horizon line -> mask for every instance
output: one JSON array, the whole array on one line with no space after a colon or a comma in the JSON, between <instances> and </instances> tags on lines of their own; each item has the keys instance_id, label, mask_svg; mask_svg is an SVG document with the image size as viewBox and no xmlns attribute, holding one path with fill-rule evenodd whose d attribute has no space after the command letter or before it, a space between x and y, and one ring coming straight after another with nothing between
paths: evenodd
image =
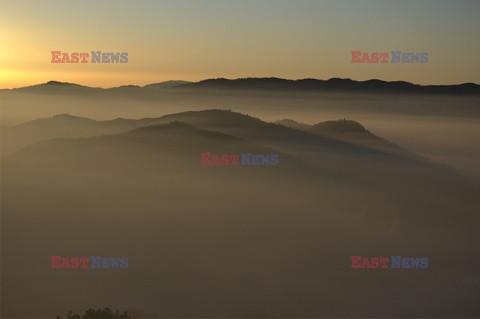
<instances>
[{"instance_id":1,"label":"horizon line","mask_svg":"<svg viewBox=\"0 0 480 319\"><path fill-rule=\"evenodd\" d=\"M326 79L312 78L310 77L293 79L276 77L272 76L270 77L246 77L232 78L218 77L206 78L198 81L178 80L167 80L158 82L154 82L143 85L134 84L130 83L117 86L108 87L84 85L76 82L67 82L55 80L50 80L46 82L11 88L0 88L0 90L12 90L25 88L52 83L76 85L84 87L100 89L111 89L132 86L140 88L144 88L147 86L157 84L172 82L188 82L184 84L191 84L198 83L210 80L223 80L234 81L239 80L268 79L272 79L290 81L314 80L319 81L327 81L335 79L342 80L349 80L355 82L362 82L375 81L373 80L389 83L395 83L402 82L422 87L437 86L456 86L468 84L480 85L479 83L472 82L468 82L444 84L420 84L411 82L404 80L384 80L377 78L372 78L365 80L357 80L350 78L333 77Z\"/></svg>"}]
</instances>

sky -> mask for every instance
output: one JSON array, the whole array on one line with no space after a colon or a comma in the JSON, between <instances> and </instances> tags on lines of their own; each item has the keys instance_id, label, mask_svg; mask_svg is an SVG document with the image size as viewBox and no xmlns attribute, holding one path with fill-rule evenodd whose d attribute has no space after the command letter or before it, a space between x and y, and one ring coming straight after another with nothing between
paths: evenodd
<instances>
[{"instance_id":1,"label":"sky","mask_svg":"<svg viewBox=\"0 0 480 319\"><path fill-rule=\"evenodd\" d=\"M0 0L0 88L12 88L42 83L52 80L102 87L110 87L129 84L142 85L170 80L182 80L197 81L208 78L277 77L290 79L311 78L326 79L335 77L365 80L376 78L389 81L402 80L420 84L455 84L469 82L480 83L480 0L456 0L385 1L367 0L345 1L297 0L251 0L95 1L32 1ZM428 63L412 64L351 63L351 51L361 51L366 53L399 51L416 53L428 52ZM51 63L51 51L72 52L128 52L128 63L107 64L77 63Z\"/></svg>"}]
</instances>

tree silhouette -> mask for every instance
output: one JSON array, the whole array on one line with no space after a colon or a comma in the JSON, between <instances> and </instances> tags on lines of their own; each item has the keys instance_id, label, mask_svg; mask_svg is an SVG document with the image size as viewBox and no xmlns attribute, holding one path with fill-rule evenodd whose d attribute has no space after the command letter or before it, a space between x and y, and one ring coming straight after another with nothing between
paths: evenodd
<instances>
[{"instance_id":1,"label":"tree silhouette","mask_svg":"<svg viewBox=\"0 0 480 319\"><path fill-rule=\"evenodd\" d=\"M105 307L106 308L100 309L100 308L96 310L92 308L89 308L89 309L85 311L83 316L77 315L79 314L74 314L71 310L67 312L67 319L81 319L81 318L85 319L108 318L114 319L112 318L127 319L132 318L128 313L127 311L122 311L124 312L120 314L119 310L116 310L114 315L113 310L109 308ZM60 319L59 315L56 319Z\"/></svg>"},{"instance_id":2,"label":"tree silhouette","mask_svg":"<svg viewBox=\"0 0 480 319\"><path fill-rule=\"evenodd\" d=\"M86 311L85 312L82 318L86 319L97 318L120 318L125 319L132 318L128 315L128 311L124 311L121 315L119 315L119 311L117 309L114 315L113 311L109 308L98 309L96 310L92 308L91 308Z\"/></svg>"}]
</instances>

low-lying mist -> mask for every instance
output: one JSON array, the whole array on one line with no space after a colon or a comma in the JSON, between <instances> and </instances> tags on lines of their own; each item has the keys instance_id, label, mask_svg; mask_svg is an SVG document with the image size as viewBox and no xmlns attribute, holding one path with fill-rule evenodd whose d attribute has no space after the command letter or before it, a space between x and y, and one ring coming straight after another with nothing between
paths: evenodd
<instances>
[{"instance_id":1,"label":"low-lying mist","mask_svg":"<svg viewBox=\"0 0 480 319\"><path fill-rule=\"evenodd\" d=\"M472 99L404 96L276 95L269 93L166 93L160 98L109 97L31 96L11 92L2 94L1 229L2 317L55 317L71 310L77 313L89 308L137 309L143 313L165 317L261 317L322 316L413 317L434 315L479 316L477 301L479 284L478 186L472 183L476 169L478 112ZM351 269L351 256L373 257L429 257L428 269ZM129 257L127 269L51 269L51 256L78 257ZM201 165L201 154L278 154L279 165ZM301 129L270 123L285 118L308 124ZM307 126L328 120L344 118L359 121L337 121L325 126ZM440 156L464 174L434 160ZM244 114L221 110L197 111L208 108L230 109Z\"/></svg>"}]
</instances>

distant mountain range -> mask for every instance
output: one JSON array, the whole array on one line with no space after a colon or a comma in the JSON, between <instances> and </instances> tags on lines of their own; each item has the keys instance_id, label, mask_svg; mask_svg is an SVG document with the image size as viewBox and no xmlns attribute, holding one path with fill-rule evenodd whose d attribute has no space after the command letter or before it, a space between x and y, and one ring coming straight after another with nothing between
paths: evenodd
<instances>
[{"instance_id":1,"label":"distant mountain range","mask_svg":"<svg viewBox=\"0 0 480 319\"><path fill-rule=\"evenodd\" d=\"M130 90L135 89L142 92L154 89L182 89L197 90L201 89L218 90L258 90L279 91L320 92L324 91L360 93L388 93L431 94L466 95L480 95L480 85L473 83L469 83L446 85L420 85L402 81L385 81L377 79L373 79L365 81L357 81L349 79L333 78L328 80L310 79L305 79L291 80L271 77L269 78L250 78L228 79L222 78L208 79L197 82L180 81L180 80L162 82L146 85L142 87L134 85L128 85L105 89L85 86L73 83L50 81L46 83L25 87L18 88L10 90L6 89L0 91L31 91L40 93L63 90L61 92L76 92L122 90Z\"/></svg>"}]
</instances>

